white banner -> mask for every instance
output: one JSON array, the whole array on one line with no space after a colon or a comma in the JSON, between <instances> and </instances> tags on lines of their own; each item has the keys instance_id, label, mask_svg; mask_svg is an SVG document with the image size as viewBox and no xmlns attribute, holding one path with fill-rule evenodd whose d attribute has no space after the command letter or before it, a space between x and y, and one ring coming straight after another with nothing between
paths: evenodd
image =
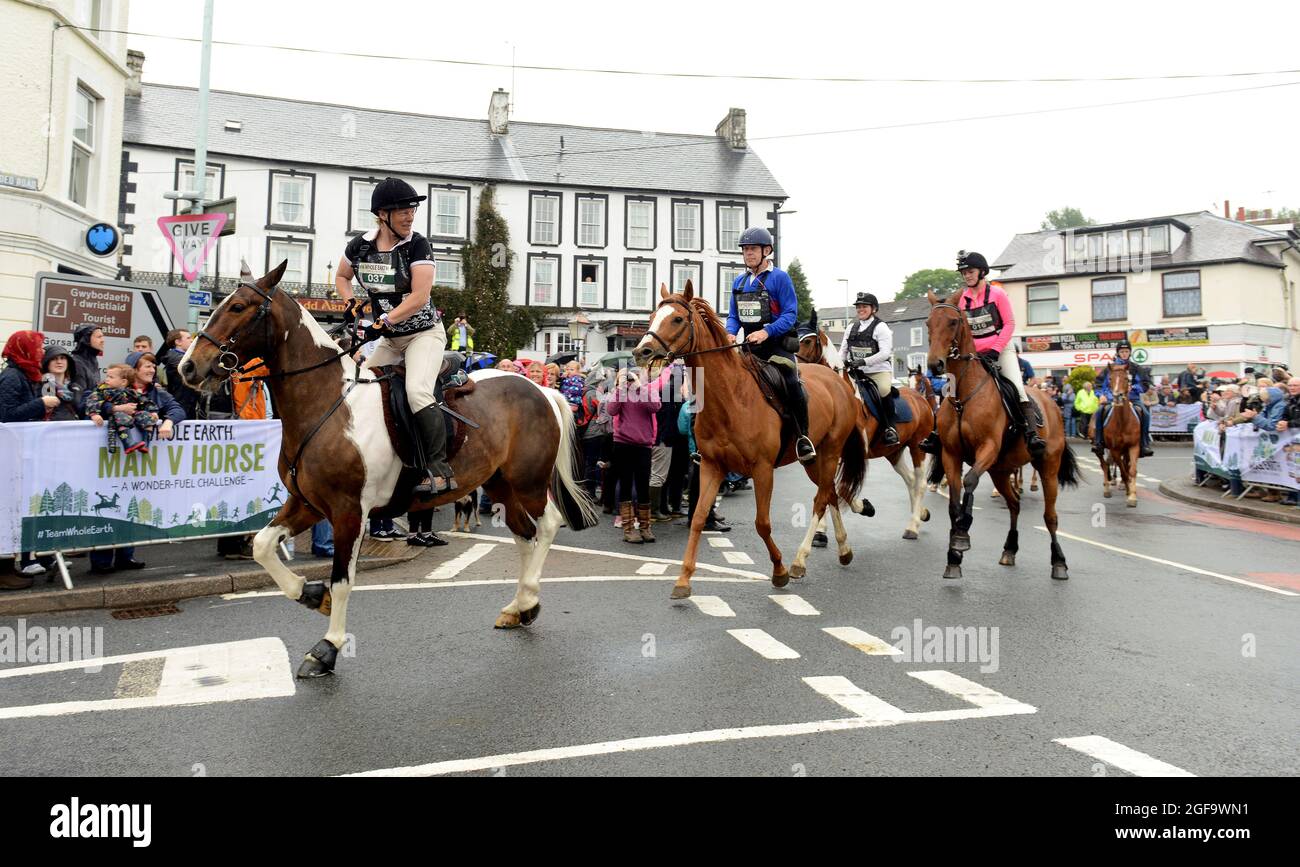
<instances>
[{"instance_id":1,"label":"white banner","mask_svg":"<svg viewBox=\"0 0 1300 867\"><path fill-rule=\"evenodd\" d=\"M1193 432L1194 462L1197 468L1215 475L1227 476L1228 472L1222 451L1222 441L1217 421L1210 420L1200 423Z\"/></svg>"},{"instance_id":2,"label":"white banner","mask_svg":"<svg viewBox=\"0 0 1300 867\"><path fill-rule=\"evenodd\" d=\"M1179 404L1172 406L1150 406L1151 421L1150 430L1154 433L1187 433L1202 419L1202 404L1198 403L1188 404Z\"/></svg>"},{"instance_id":3,"label":"white banner","mask_svg":"<svg viewBox=\"0 0 1300 867\"><path fill-rule=\"evenodd\" d=\"M1226 478L1235 476L1246 482L1253 482L1300 490L1300 431L1290 430L1283 432L1262 431L1247 423L1227 428L1226 435L1221 437L1216 421L1207 421L1197 425L1193 437L1195 466L1201 470Z\"/></svg>"},{"instance_id":4,"label":"white banner","mask_svg":"<svg viewBox=\"0 0 1300 867\"><path fill-rule=\"evenodd\" d=\"M46 422L0 425L5 442L17 441L12 452L20 461L17 481L5 488L12 493L0 518L0 547L40 552L253 532L266 526L288 496L278 474L281 429L279 421L191 421L177 425L174 439L151 441L148 453L109 452L107 430L90 422ZM6 534L9 523L20 527L18 546ZM0 460L0 482L4 482L8 464Z\"/></svg>"}]
</instances>

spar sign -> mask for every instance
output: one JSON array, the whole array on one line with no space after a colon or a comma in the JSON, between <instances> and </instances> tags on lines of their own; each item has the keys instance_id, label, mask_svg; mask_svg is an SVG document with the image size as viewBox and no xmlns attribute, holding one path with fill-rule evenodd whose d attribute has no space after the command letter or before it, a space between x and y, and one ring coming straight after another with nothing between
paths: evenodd
<instances>
[{"instance_id":1,"label":"spar sign","mask_svg":"<svg viewBox=\"0 0 1300 867\"><path fill-rule=\"evenodd\" d=\"M207 257L214 247L229 216L224 213L192 214L159 217L157 223L169 245L186 281L196 280Z\"/></svg>"}]
</instances>

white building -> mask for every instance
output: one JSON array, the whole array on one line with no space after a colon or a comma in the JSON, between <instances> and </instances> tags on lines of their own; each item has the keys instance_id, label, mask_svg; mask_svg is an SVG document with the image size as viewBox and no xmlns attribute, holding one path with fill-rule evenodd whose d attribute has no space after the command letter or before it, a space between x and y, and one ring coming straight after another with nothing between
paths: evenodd
<instances>
[{"instance_id":1,"label":"white building","mask_svg":"<svg viewBox=\"0 0 1300 867\"><path fill-rule=\"evenodd\" d=\"M118 272L117 251L100 258L89 250L85 234L95 223L118 224L123 98L129 74L125 35L97 30L126 30L128 0L0 0L4 50L0 52L0 102L5 112L0 138L0 341L16 330L32 327L36 272L59 271L112 279Z\"/></svg>"},{"instance_id":2,"label":"white building","mask_svg":"<svg viewBox=\"0 0 1300 867\"><path fill-rule=\"evenodd\" d=\"M223 92L211 93L207 189L209 199L236 199L236 232L220 241L216 264L206 270L220 290L229 288L243 258L257 274L287 259L286 285L309 297L308 308L327 310L334 268L348 239L375 224L368 206L373 185L387 175L403 178L429 198L417 216L416 229L430 238L436 252L438 285L463 288L460 251L471 240L477 207L484 185L496 184L496 206L509 225L513 258L510 303L555 310L536 337L534 349L548 353L571 347L569 323L581 309L595 326L586 343L592 353L633 345L645 330L661 282L680 289L688 278L713 305L728 304L731 280L743 267L736 240L747 225L772 225L770 217L787 195L744 139L744 112L733 108L714 135L704 136L590 128L509 121L505 92L492 94L488 120L416 115ZM140 96L126 100L124 183L133 183L130 248L126 262L135 281L179 282L155 221L175 210L165 191L192 188L195 89L144 84Z\"/></svg>"}]
</instances>

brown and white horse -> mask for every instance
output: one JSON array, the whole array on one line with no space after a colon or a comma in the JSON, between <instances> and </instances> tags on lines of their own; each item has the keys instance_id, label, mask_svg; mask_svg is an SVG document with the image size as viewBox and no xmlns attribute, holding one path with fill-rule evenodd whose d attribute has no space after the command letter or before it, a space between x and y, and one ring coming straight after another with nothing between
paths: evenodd
<instances>
[{"instance_id":1,"label":"brown and white horse","mask_svg":"<svg viewBox=\"0 0 1300 867\"><path fill-rule=\"evenodd\" d=\"M504 520L514 535L521 563L516 594L495 622L501 629L530 624L539 613L539 577L549 548L562 522L577 530L598 523L597 510L581 488L574 461L575 431L573 417L561 395L517 375L494 370L472 373L473 390L449 402L457 412L481 425L475 430L461 429L459 447L451 461L461 488L429 500L414 500L411 492L421 473L405 466L391 442L379 386L372 371L361 371L294 299L276 288L287 265L283 264L256 282L246 279L217 308L180 363L179 370L190 386L209 393L248 360L261 357L270 371L267 381L283 429L278 471L291 495L269 525L254 537L254 558L269 571L285 596L330 617L328 632L307 654L297 673L302 678L331 673L345 637L347 607L366 517L394 515L451 502L480 485L504 511ZM278 544L312 526L323 517L333 524L335 552L330 582L306 582L279 559Z\"/></svg>"},{"instance_id":2,"label":"brown and white horse","mask_svg":"<svg viewBox=\"0 0 1300 867\"><path fill-rule=\"evenodd\" d=\"M734 344L723 323L705 299L694 296L692 283L688 280L682 294L672 294L661 285L661 303L652 315L647 333L632 353L639 365L681 357L703 376L695 425L695 437L701 458L698 504L712 503L725 472L735 471L753 479L756 505L755 527L767 547L772 564L772 584L784 588L790 577L803 578L816 526L829 508L835 527L840 563L847 566L853 556L839 510L839 501L851 502L857 495L865 472L865 447L856 424L856 409L850 385L824 365L801 365L800 372L808 397L809 434L818 456L803 469L818 488L814 503L814 516L788 572L771 534L770 510L774 469L796 461L793 440L782 450L782 425L777 411L766 401L755 377L756 360ZM703 507L695 509L681 571L671 595L674 600L689 597L700 537L710 509Z\"/></svg>"},{"instance_id":3,"label":"brown and white horse","mask_svg":"<svg viewBox=\"0 0 1300 867\"><path fill-rule=\"evenodd\" d=\"M912 388L901 388L900 393L911 409L913 421L896 425L900 443L891 446L873 440L880 423L866 408L858 389L853 387L859 409L858 424L869 447L868 459L884 458L904 482L908 491L910 507L909 520L903 532L903 539L918 540L920 524L929 521L930 514L924 503L925 484L924 457L919 445L933 432L935 422L933 405L924 395ZM805 335L801 340L797 356L801 362L826 365L838 371L829 354L834 350L826 333ZM873 516L874 508L864 499L857 499L850 504L852 512ZM816 528L820 534L824 529L824 522ZM852 380L844 373L850 384ZM906 453L908 461L902 460Z\"/></svg>"},{"instance_id":4,"label":"brown and white horse","mask_svg":"<svg viewBox=\"0 0 1300 867\"><path fill-rule=\"evenodd\" d=\"M1129 399L1130 381L1129 367L1125 365L1113 365L1108 369L1113 397L1109 403L1112 407L1103 429L1104 452L1099 457L1104 485L1103 496L1109 499L1112 495L1112 477L1117 475L1116 483L1123 485L1126 493L1126 507L1137 507L1137 479L1141 440L1141 424ZM1100 413L1096 413L1094 423L1101 423Z\"/></svg>"}]
</instances>

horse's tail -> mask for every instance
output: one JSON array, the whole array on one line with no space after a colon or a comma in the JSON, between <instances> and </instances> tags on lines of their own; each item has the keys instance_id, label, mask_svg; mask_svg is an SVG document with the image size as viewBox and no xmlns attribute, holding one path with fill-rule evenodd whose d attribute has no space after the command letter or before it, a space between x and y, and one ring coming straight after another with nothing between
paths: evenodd
<instances>
[{"instance_id":1,"label":"horse's tail","mask_svg":"<svg viewBox=\"0 0 1300 867\"><path fill-rule=\"evenodd\" d=\"M927 484L932 485L938 485L943 479L945 475L945 469L940 455L931 455L929 458L929 467L927 477Z\"/></svg>"},{"instance_id":2,"label":"horse's tail","mask_svg":"<svg viewBox=\"0 0 1300 867\"><path fill-rule=\"evenodd\" d=\"M576 430L574 415L567 401L560 392L544 388L547 397L552 403L560 428L560 439L550 487L552 497L564 516L567 526L574 530L582 530L599 524L599 514L595 504L579 481L584 475L582 456Z\"/></svg>"},{"instance_id":3,"label":"horse's tail","mask_svg":"<svg viewBox=\"0 0 1300 867\"><path fill-rule=\"evenodd\" d=\"M1077 487L1082 479L1080 474L1076 457L1068 443L1064 445L1057 474L1058 483L1067 487Z\"/></svg>"},{"instance_id":4,"label":"horse's tail","mask_svg":"<svg viewBox=\"0 0 1300 867\"><path fill-rule=\"evenodd\" d=\"M866 475L867 463L867 455L866 446L860 428L855 424L844 444L840 456L841 460L836 479L836 493L841 500L850 503L858 497Z\"/></svg>"}]
</instances>

